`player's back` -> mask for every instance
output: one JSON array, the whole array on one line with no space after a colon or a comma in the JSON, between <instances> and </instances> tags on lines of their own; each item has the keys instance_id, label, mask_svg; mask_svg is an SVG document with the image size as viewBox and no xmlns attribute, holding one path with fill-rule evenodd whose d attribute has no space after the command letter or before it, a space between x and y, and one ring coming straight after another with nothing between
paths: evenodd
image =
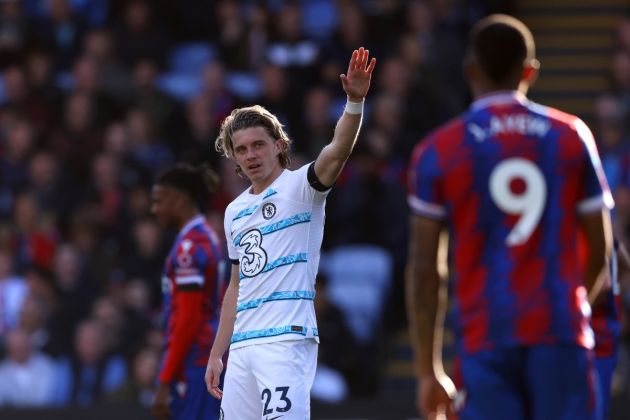
<instances>
[{"instance_id":1,"label":"player's back","mask_svg":"<svg viewBox=\"0 0 630 420\"><path fill-rule=\"evenodd\" d=\"M587 127L576 117L528 101L525 97L512 93L493 95L475 102L468 112L427 138L417 149L414 165L424 178L435 178L432 183L417 185L418 209L425 205L427 214L443 215L448 221L452 244L456 301L455 318L465 350L473 351L503 345L566 342L592 346L592 335L583 311L585 297L576 246L579 210L588 211L602 203L600 182L588 149L595 146ZM421 197L432 197L426 204Z\"/></svg>"}]
</instances>

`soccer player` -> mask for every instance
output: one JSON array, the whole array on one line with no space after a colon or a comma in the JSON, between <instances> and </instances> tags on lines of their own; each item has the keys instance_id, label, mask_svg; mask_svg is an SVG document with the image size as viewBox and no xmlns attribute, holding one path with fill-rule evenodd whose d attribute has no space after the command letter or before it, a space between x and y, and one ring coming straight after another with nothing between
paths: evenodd
<instances>
[{"instance_id":1,"label":"soccer player","mask_svg":"<svg viewBox=\"0 0 630 420\"><path fill-rule=\"evenodd\" d=\"M539 69L532 33L520 20L504 15L492 15L481 20L472 29L465 65L466 75L475 100L466 113L434 131L416 147L411 162L409 178L411 217L411 233L407 277L407 300L418 384L417 401L420 410L429 416L452 413L456 389L442 367L441 343L446 296L444 286L447 246L450 240L457 361L459 419L599 419L600 403L593 358L593 333L590 327L588 295L595 299L602 284L613 243L609 209L614 205L591 132L579 118L529 101L525 96ZM582 271L576 243L578 232L583 232L589 248L586 268Z\"/></svg>"},{"instance_id":2,"label":"soccer player","mask_svg":"<svg viewBox=\"0 0 630 420\"><path fill-rule=\"evenodd\" d=\"M219 239L200 211L203 205L219 184L217 175L207 166L194 167L186 164L179 164L165 171L159 176L152 189L152 202L151 209L162 226L176 228L179 232L165 262L162 284L163 298L165 349L158 379L159 383L152 409L153 415L159 419L199 420L216 420L219 414L219 403L207 394L204 384L205 365L217 330L220 298L224 289L224 262Z\"/></svg>"},{"instance_id":3,"label":"soccer player","mask_svg":"<svg viewBox=\"0 0 630 420\"><path fill-rule=\"evenodd\" d=\"M289 139L277 118L263 107L255 106L236 109L223 121L216 143L216 149L235 161L238 170L252 185L227 207L224 222L229 254L232 264L231 279L223 301L218 333L208 361L206 380L208 391L217 398L222 398L221 409L226 419L310 419L310 392L316 368L318 334L313 303L315 277L317 272L323 233L325 200L354 146L361 123L364 98L368 91L376 60L369 58L369 51L362 48L353 52L347 74L339 76L348 99L345 110L337 123L331 143L324 147L315 161L294 171L289 170ZM223 391L219 389L219 376L223 369L222 358L229 346L230 350Z\"/></svg>"},{"instance_id":4,"label":"soccer player","mask_svg":"<svg viewBox=\"0 0 630 420\"><path fill-rule=\"evenodd\" d=\"M620 283L620 278L625 277L630 270L630 258L626 247L615 238L609 272L610 283L607 292L600 294L599 298L593 305L592 318L591 322L595 335L595 347L596 365L599 378L602 401L603 418L608 418L611 395L611 389L613 376L617 362L620 335L621 331L621 300L620 296L622 287Z\"/></svg>"}]
</instances>

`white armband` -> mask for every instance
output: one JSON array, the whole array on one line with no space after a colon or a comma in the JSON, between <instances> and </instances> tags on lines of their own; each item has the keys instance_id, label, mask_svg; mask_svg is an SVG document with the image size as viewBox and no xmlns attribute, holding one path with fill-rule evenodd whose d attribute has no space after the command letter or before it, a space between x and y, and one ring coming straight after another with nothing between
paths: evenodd
<instances>
[{"instance_id":1,"label":"white armband","mask_svg":"<svg viewBox=\"0 0 630 420\"><path fill-rule=\"evenodd\" d=\"M362 100L361 102L352 102L348 100L345 106L345 112L349 114L355 115L359 115L363 113L364 103L366 101Z\"/></svg>"}]
</instances>

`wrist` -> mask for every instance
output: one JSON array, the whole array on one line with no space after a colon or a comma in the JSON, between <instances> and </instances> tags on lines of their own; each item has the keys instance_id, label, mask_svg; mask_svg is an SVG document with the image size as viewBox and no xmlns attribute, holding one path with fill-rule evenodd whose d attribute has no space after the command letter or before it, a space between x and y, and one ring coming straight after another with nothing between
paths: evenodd
<instances>
[{"instance_id":1,"label":"wrist","mask_svg":"<svg viewBox=\"0 0 630 420\"><path fill-rule=\"evenodd\" d=\"M364 99L362 98L352 98L348 97L345 107L344 111L349 114L355 115L359 115L363 113L364 103Z\"/></svg>"}]
</instances>

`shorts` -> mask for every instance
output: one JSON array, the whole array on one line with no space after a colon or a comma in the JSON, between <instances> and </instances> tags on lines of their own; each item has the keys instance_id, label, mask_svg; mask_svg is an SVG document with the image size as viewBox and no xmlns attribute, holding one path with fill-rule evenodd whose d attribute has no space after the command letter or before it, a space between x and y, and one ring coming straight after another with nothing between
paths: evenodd
<instances>
[{"instance_id":1,"label":"shorts","mask_svg":"<svg viewBox=\"0 0 630 420\"><path fill-rule=\"evenodd\" d=\"M617 362L617 356L616 352L612 356L606 357L596 357L596 364L599 377L602 401L602 406L603 418L607 419L610 405L611 393L611 389L613 376Z\"/></svg>"},{"instance_id":2,"label":"shorts","mask_svg":"<svg viewBox=\"0 0 630 420\"><path fill-rule=\"evenodd\" d=\"M219 417L219 401L217 400L208 393L204 380L206 366L189 366L185 367L185 373L186 381L177 383L171 386L171 397L170 407L173 420L217 420Z\"/></svg>"},{"instance_id":3,"label":"shorts","mask_svg":"<svg viewBox=\"0 0 630 420\"><path fill-rule=\"evenodd\" d=\"M514 420L554 420L559 419L582 420L598 420L602 418L599 384L594 364L594 356L592 351L577 346L563 345L540 345L528 347L511 347L478 352L461 356L458 375L461 379L463 406L459 411L459 420L509 419Z\"/></svg>"},{"instance_id":4,"label":"shorts","mask_svg":"<svg viewBox=\"0 0 630 420\"><path fill-rule=\"evenodd\" d=\"M310 418L310 393L316 369L318 344L312 339L302 339L251 345L230 350L225 376L223 394L221 405L221 418L227 420L259 419L268 420L278 419L287 420L302 420Z\"/></svg>"}]
</instances>

